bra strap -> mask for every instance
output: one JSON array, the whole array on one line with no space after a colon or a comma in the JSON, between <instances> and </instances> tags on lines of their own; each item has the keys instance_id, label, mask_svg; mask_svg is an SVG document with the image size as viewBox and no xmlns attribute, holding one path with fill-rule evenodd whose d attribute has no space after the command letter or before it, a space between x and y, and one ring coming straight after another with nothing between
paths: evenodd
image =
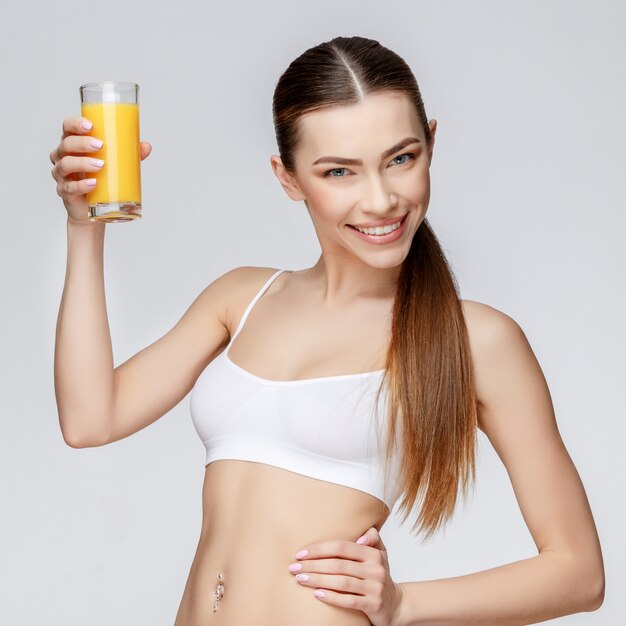
<instances>
[{"instance_id":1,"label":"bra strap","mask_svg":"<svg viewBox=\"0 0 626 626\"><path fill-rule=\"evenodd\" d=\"M288 270L280 269L273 274L264 284L259 290L251 301L248 305L243 314L241 319L235 332L231 338L229 343L232 343L237 336L241 330L250 312L254 305L278 275Z\"/></svg>"}]
</instances>

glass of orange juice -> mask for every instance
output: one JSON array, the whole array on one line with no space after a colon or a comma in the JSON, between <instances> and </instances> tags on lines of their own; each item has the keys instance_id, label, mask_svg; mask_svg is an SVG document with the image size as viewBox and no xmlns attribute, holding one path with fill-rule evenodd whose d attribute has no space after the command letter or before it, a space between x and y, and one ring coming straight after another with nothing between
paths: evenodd
<instances>
[{"instance_id":1,"label":"glass of orange juice","mask_svg":"<svg viewBox=\"0 0 626 626\"><path fill-rule=\"evenodd\" d=\"M97 182L95 188L87 194L90 221L115 222L124 222L142 218L140 167L139 101L139 87L136 83L119 81L108 81L84 84L80 87L81 105L81 115L94 124L88 134L103 141L103 147L89 156L104 160L104 166L94 175Z\"/></svg>"}]
</instances>

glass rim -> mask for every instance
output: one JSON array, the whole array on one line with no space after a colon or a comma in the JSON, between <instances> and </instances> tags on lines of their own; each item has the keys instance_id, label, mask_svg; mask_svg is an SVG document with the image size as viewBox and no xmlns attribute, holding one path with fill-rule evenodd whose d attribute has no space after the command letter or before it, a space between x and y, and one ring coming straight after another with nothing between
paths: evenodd
<instances>
[{"instance_id":1,"label":"glass rim","mask_svg":"<svg viewBox=\"0 0 626 626\"><path fill-rule=\"evenodd\" d=\"M139 85L136 83L128 81L97 81L84 84L79 87L81 91L92 88L99 88L103 86L121 87L124 88L138 89Z\"/></svg>"}]
</instances>

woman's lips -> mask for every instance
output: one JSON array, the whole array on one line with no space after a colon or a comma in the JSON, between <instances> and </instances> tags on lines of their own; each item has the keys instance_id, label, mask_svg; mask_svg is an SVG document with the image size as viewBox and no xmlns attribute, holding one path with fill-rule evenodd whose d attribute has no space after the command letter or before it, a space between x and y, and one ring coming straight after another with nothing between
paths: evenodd
<instances>
[{"instance_id":1,"label":"woman's lips","mask_svg":"<svg viewBox=\"0 0 626 626\"><path fill-rule=\"evenodd\" d=\"M393 242L400 238L405 233L408 212L402 219L399 227L389 233L381 235L370 235L363 233L353 226L349 224L348 225L355 234L363 240L375 244L385 244Z\"/></svg>"}]
</instances>

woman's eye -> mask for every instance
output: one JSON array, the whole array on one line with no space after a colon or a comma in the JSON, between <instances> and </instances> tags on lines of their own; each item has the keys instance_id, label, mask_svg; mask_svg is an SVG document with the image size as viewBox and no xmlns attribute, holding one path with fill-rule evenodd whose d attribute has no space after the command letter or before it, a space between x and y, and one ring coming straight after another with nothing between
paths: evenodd
<instances>
[{"instance_id":1,"label":"woman's eye","mask_svg":"<svg viewBox=\"0 0 626 626\"><path fill-rule=\"evenodd\" d=\"M408 162L416 158L416 153L405 153L392 159L392 163L396 162L396 165L404 165ZM337 175L333 174L337 172L347 171L347 168L335 168L327 171L324 174L325 177L330 177L341 178L347 176ZM407 159L400 163L395 160L403 158L403 157L407 157Z\"/></svg>"},{"instance_id":2,"label":"woman's eye","mask_svg":"<svg viewBox=\"0 0 626 626\"><path fill-rule=\"evenodd\" d=\"M347 168L336 168L325 172L325 176L336 177L344 177L342 176L334 176L333 173L334 172L345 170Z\"/></svg>"},{"instance_id":3,"label":"woman's eye","mask_svg":"<svg viewBox=\"0 0 626 626\"><path fill-rule=\"evenodd\" d=\"M413 153L405 153L394 158L393 161L394 161L403 157L409 157L407 160L399 164L401 165L405 164L407 161L412 160L414 159L416 155Z\"/></svg>"}]
</instances>

